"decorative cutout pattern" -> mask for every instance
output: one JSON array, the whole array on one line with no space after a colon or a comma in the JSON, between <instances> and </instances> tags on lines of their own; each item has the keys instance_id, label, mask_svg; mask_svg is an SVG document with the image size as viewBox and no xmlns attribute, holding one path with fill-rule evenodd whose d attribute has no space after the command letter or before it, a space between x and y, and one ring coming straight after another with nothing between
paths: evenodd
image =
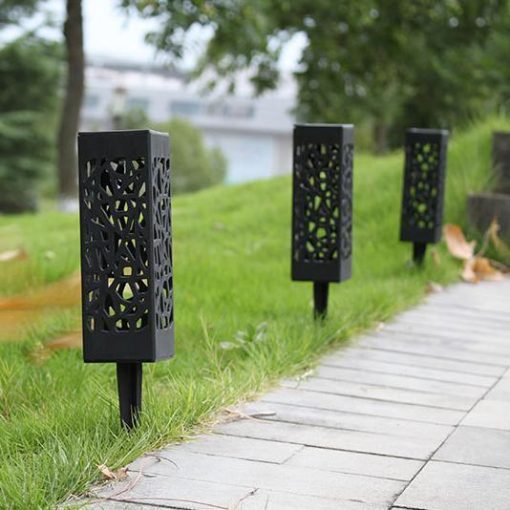
<instances>
[{"instance_id":1,"label":"decorative cutout pattern","mask_svg":"<svg viewBox=\"0 0 510 510\"><path fill-rule=\"evenodd\" d=\"M173 323L173 281L171 253L171 236L170 183L170 160L166 158L153 158L153 180L152 184L153 200L153 206L155 213L153 226L154 250L155 303L156 325L157 329L166 329Z\"/></svg>"},{"instance_id":2,"label":"decorative cutout pattern","mask_svg":"<svg viewBox=\"0 0 510 510\"><path fill-rule=\"evenodd\" d=\"M344 146L341 185L341 246L341 256L342 260L348 259L352 254L352 243L353 191L353 168L354 144L348 144Z\"/></svg>"},{"instance_id":3,"label":"decorative cutout pattern","mask_svg":"<svg viewBox=\"0 0 510 510\"><path fill-rule=\"evenodd\" d=\"M403 227L427 230L433 229L438 226L439 217L437 213L439 204L440 158L440 142L413 142L406 147L406 166L402 215Z\"/></svg>"},{"instance_id":4,"label":"decorative cutout pattern","mask_svg":"<svg viewBox=\"0 0 510 510\"><path fill-rule=\"evenodd\" d=\"M149 255L148 238L148 194L147 190L148 172L145 159L140 157L133 159L94 159L87 161L85 170L82 174L82 201L84 257L84 274L85 320L87 329L92 332L122 332L146 329L149 319Z\"/></svg>"},{"instance_id":5,"label":"decorative cutout pattern","mask_svg":"<svg viewBox=\"0 0 510 510\"><path fill-rule=\"evenodd\" d=\"M294 260L301 262L325 263L349 257L351 252L352 210L352 173L353 145L345 146L342 162L342 146L338 144L314 144L299 144L295 148L295 169L294 178L296 182L294 208L295 227L294 232ZM342 236L340 252L339 245L340 227L346 235Z\"/></svg>"}]
</instances>

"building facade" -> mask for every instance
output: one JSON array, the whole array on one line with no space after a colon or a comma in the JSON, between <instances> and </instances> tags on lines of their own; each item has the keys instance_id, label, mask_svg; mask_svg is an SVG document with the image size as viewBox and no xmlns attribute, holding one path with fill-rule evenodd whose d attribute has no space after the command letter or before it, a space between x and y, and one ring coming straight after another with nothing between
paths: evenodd
<instances>
[{"instance_id":1,"label":"building facade","mask_svg":"<svg viewBox=\"0 0 510 510\"><path fill-rule=\"evenodd\" d=\"M155 67L141 67L128 64L94 61L87 66L86 77L86 95L82 111L82 130L112 129L114 116L133 109L142 109L152 122L164 122L176 117L185 118L201 130L207 144L221 149L228 161L227 183L237 183L289 173L292 165L292 131L294 120L292 115L295 99L295 86L290 76L284 77L278 90L254 98L248 79L238 79L236 94L204 93L205 79L189 82L183 74Z\"/></svg>"}]
</instances>

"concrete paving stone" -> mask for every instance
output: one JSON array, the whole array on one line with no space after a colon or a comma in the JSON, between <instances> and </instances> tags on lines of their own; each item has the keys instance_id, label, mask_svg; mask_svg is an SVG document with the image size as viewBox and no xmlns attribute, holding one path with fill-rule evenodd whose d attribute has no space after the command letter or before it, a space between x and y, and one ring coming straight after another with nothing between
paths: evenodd
<instances>
[{"instance_id":1,"label":"concrete paving stone","mask_svg":"<svg viewBox=\"0 0 510 510\"><path fill-rule=\"evenodd\" d=\"M293 406L285 404L255 402L240 406L240 411L248 415L252 414L263 416L263 420L285 422L339 429L363 431L391 435L398 437L423 438L433 439L442 442L453 430L452 426L406 420L345 412Z\"/></svg>"},{"instance_id":2,"label":"concrete paving stone","mask_svg":"<svg viewBox=\"0 0 510 510\"><path fill-rule=\"evenodd\" d=\"M409 481L418 471L422 465L421 461L397 458L393 457L326 449L322 448L304 447L286 462L290 465L304 467L334 472L350 473L398 480Z\"/></svg>"},{"instance_id":3,"label":"concrete paving stone","mask_svg":"<svg viewBox=\"0 0 510 510\"><path fill-rule=\"evenodd\" d=\"M393 353L417 356L426 356L434 359L465 362L469 364L477 364L482 363L496 367L500 371L490 375L501 375L510 365L510 356L507 354L488 354L481 352L468 351L461 348L455 348L436 346L432 341L428 344L424 343L405 341L399 341L394 337L391 339L382 335L376 340L360 342L358 347L372 350L373 349L393 354Z\"/></svg>"},{"instance_id":4,"label":"concrete paving stone","mask_svg":"<svg viewBox=\"0 0 510 510\"><path fill-rule=\"evenodd\" d=\"M476 427L461 426L453 433L434 455L434 460L438 460L493 467L510 469L510 431L506 431Z\"/></svg>"},{"instance_id":5,"label":"concrete paving stone","mask_svg":"<svg viewBox=\"0 0 510 510\"><path fill-rule=\"evenodd\" d=\"M327 409L362 414L403 419L448 425L456 425L465 415L461 411L390 402L338 395L302 391L284 388L265 395L261 400L265 402L273 402L320 409Z\"/></svg>"},{"instance_id":6,"label":"concrete paving stone","mask_svg":"<svg viewBox=\"0 0 510 510\"><path fill-rule=\"evenodd\" d=\"M494 346L498 346L504 350L508 345L504 330L501 326L497 327L491 328L489 323L486 325L466 325L464 326L446 323L444 318L424 317L422 320L412 320L400 317L396 320L385 324L381 331L381 333L405 335L412 338L413 335L426 336L436 336L439 338L455 338L464 340L466 345L486 342L490 346L494 341Z\"/></svg>"},{"instance_id":7,"label":"concrete paving stone","mask_svg":"<svg viewBox=\"0 0 510 510\"><path fill-rule=\"evenodd\" d=\"M500 377L505 371L507 367L471 362L450 360L421 354L390 352L374 349L349 347L339 351L329 357L342 357L380 361L419 367L431 368L468 374L492 376Z\"/></svg>"},{"instance_id":8,"label":"concrete paving stone","mask_svg":"<svg viewBox=\"0 0 510 510\"><path fill-rule=\"evenodd\" d=\"M214 435L202 435L187 443L175 446L183 451L251 460L274 463L283 463L301 448L299 445L245 438L234 436L230 437L225 435L220 436Z\"/></svg>"},{"instance_id":9,"label":"concrete paving stone","mask_svg":"<svg viewBox=\"0 0 510 510\"><path fill-rule=\"evenodd\" d=\"M484 398L486 400L494 400L510 402L510 376L508 372L499 381L487 394Z\"/></svg>"},{"instance_id":10,"label":"concrete paving stone","mask_svg":"<svg viewBox=\"0 0 510 510\"><path fill-rule=\"evenodd\" d=\"M471 386L460 383L454 383L442 381L438 381L416 378L408 376L395 374L387 374L376 372L362 371L354 369L319 365L313 373L316 377L340 381L349 381L367 384L374 384L386 388L400 388L444 395L471 397L477 399L482 397L487 390L482 387Z\"/></svg>"},{"instance_id":11,"label":"concrete paving stone","mask_svg":"<svg viewBox=\"0 0 510 510\"><path fill-rule=\"evenodd\" d=\"M484 313L488 312L497 316L504 316L508 311L507 307L503 304L497 304L497 299L493 296L480 296L480 300L467 300L459 299L456 303L462 303L462 308L475 311L474 312ZM434 301L434 303L440 306L448 307L452 306L453 300L448 298L448 296L442 296L442 299ZM508 296L505 297L501 296L500 302L504 303Z\"/></svg>"},{"instance_id":12,"label":"concrete paving stone","mask_svg":"<svg viewBox=\"0 0 510 510\"><path fill-rule=\"evenodd\" d=\"M442 317L451 317L456 319L459 318L468 322L471 320L483 323L490 321L490 323L495 325L498 324L504 328L510 326L510 320L505 313L497 312L492 312L487 310L482 312L471 308L465 307L460 303L452 303L447 307L441 305L437 305L433 303L429 303L415 310L421 313L435 315Z\"/></svg>"},{"instance_id":13,"label":"concrete paving stone","mask_svg":"<svg viewBox=\"0 0 510 510\"><path fill-rule=\"evenodd\" d=\"M134 509L139 505L149 505L166 508L173 508L189 510L210 510L214 508L230 509L234 508L254 491L256 487L242 487L227 483L218 483L201 480L191 479L182 476L178 470L170 478L166 476L159 476L155 473L139 477L137 472L130 472L128 479L114 484L102 490L99 495L105 498L112 498L118 501L131 503ZM110 510L109 506L105 506L106 510ZM98 505L96 501L91 505ZM125 510L132 510L128 506ZM102 508L101 506L92 508Z\"/></svg>"},{"instance_id":14,"label":"concrete paving stone","mask_svg":"<svg viewBox=\"0 0 510 510\"><path fill-rule=\"evenodd\" d=\"M372 504L389 505L405 485L405 482L393 480L290 466L285 464L281 465L182 452L174 450L168 451L164 449L157 453L162 461L154 464L145 471L148 480L154 480L149 484L145 483L145 491L152 486L181 487L184 480L188 480L191 489L196 481L207 482L220 485L224 491L229 487L268 490L310 496L342 500L355 500ZM168 481L164 483L160 477L166 477ZM194 496L194 500L203 501ZM154 475L160 479L155 481Z\"/></svg>"},{"instance_id":15,"label":"concrete paving stone","mask_svg":"<svg viewBox=\"0 0 510 510\"><path fill-rule=\"evenodd\" d=\"M433 332L435 337L453 340L462 338L467 341L466 344L485 344L488 349L500 349L504 352L508 352L508 338L505 334L505 328L510 327L510 321L504 321L496 322L485 319L481 320L473 319L453 319L451 314L447 315L441 315L431 311L424 313L415 312L411 315L400 315L397 320L390 322L384 324L383 332L392 332L408 334L405 330L409 326L413 327L413 335L426 336Z\"/></svg>"},{"instance_id":16,"label":"concrete paving stone","mask_svg":"<svg viewBox=\"0 0 510 510\"><path fill-rule=\"evenodd\" d=\"M364 502L334 499L328 498L326 494L322 497L313 497L274 491L270 491L258 490L251 496L247 498L239 505L239 509L244 510L386 510L386 505L375 505Z\"/></svg>"},{"instance_id":17,"label":"concrete paving stone","mask_svg":"<svg viewBox=\"0 0 510 510\"><path fill-rule=\"evenodd\" d=\"M352 396L390 402L394 402L408 404L416 404L420 405L446 409L454 409L463 411L467 411L476 403L477 399L472 397L444 395L433 393L418 392L413 390L388 388L381 386L344 381L335 381L313 377L308 378L300 381L288 380L281 383L285 387L330 394Z\"/></svg>"},{"instance_id":18,"label":"concrete paving stone","mask_svg":"<svg viewBox=\"0 0 510 510\"><path fill-rule=\"evenodd\" d=\"M466 307L459 303L452 303L447 307L441 305L429 304L422 307L419 311L423 311L424 313L448 315L454 317L460 316L482 322L489 321L493 324L500 324L502 328L508 327L510 321L506 313L496 312L492 312L488 310L480 311L473 308Z\"/></svg>"},{"instance_id":19,"label":"concrete paving stone","mask_svg":"<svg viewBox=\"0 0 510 510\"><path fill-rule=\"evenodd\" d=\"M430 461L404 491L395 503L396 507L414 508L432 510L508 510L510 506L509 502L510 484L510 470Z\"/></svg>"},{"instance_id":20,"label":"concrete paving stone","mask_svg":"<svg viewBox=\"0 0 510 510\"><path fill-rule=\"evenodd\" d=\"M264 421L245 420L224 424L216 428L217 433L285 442L317 447L349 451L370 453L415 459L427 459L437 448L440 444L438 440L423 438L411 438L391 436L382 434L347 430L342 430L290 423Z\"/></svg>"},{"instance_id":21,"label":"concrete paving stone","mask_svg":"<svg viewBox=\"0 0 510 510\"><path fill-rule=\"evenodd\" d=\"M478 313L460 308L457 303L453 303L448 307L439 306L431 302L428 302L400 314L389 322L399 322L400 320L409 321L421 321L425 324L427 324L426 318L430 318L431 322L446 325L452 324L454 326L458 325L489 326L501 332L501 328L510 325L510 319L504 315L490 312Z\"/></svg>"},{"instance_id":22,"label":"concrete paving stone","mask_svg":"<svg viewBox=\"0 0 510 510\"><path fill-rule=\"evenodd\" d=\"M429 300L417 307L406 312L406 314L412 312L425 314L429 313L432 315L460 318L464 320L490 321L492 323L509 323L510 319L504 314L487 310L482 312L463 306L461 301L453 301L447 307L433 302Z\"/></svg>"},{"instance_id":23,"label":"concrete paving stone","mask_svg":"<svg viewBox=\"0 0 510 510\"><path fill-rule=\"evenodd\" d=\"M412 342L426 342L428 338L433 340L435 344L447 347L457 345L463 351L469 353L474 351L484 353L488 355L501 354L507 357L509 352L508 340L501 331L501 328L498 329L499 333L486 327L485 333L477 333L473 331L462 330L458 328L448 328L436 327L419 324L412 326L399 323L387 325L378 333L393 337L397 339Z\"/></svg>"},{"instance_id":24,"label":"concrete paving stone","mask_svg":"<svg viewBox=\"0 0 510 510\"><path fill-rule=\"evenodd\" d=\"M401 331L388 330L374 335L364 337L355 345L359 347L378 348L394 350L399 352L421 354L462 361L491 364L499 366L510 366L510 346L498 346L490 345L486 341L474 342L465 341L465 338L457 334L455 338L440 336L423 331L423 334L409 333Z\"/></svg>"},{"instance_id":25,"label":"concrete paving stone","mask_svg":"<svg viewBox=\"0 0 510 510\"><path fill-rule=\"evenodd\" d=\"M398 364L381 361L370 360L352 356L339 356L335 354L325 357L320 366L329 366L352 369L362 371L406 376L421 379L447 382L451 382L487 388L491 387L497 380L499 376L488 376L467 374L431 368L410 366L403 364Z\"/></svg>"},{"instance_id":26,"label":"concrete paving stone","mask_svg":"<svg viewBox=\"0 0 510 510\"><path fill-rule=\"evenodd\" d=\"M483 399L469 413L462 422L462 425L471 426L483 427L510 431L510 402L495 400L487 400Z\"/></svg>"}]
</instances>

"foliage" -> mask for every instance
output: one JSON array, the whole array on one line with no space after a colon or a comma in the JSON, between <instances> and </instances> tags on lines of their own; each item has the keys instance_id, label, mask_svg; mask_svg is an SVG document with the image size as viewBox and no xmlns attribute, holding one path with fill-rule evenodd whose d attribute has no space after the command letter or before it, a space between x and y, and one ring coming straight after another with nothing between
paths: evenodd
<instances>
[{"instance_id":1,"label":"foliage","mask_svg":"<svg viewBox=\"0 0 510 510\"><path fill-rule=\"evenodd\" d=\"M57 44L45 41L33 35L26 35L8 44L0 50L0 212L16 212L35 209L37 185L43 176L48 173L54 156L53 152L54 140L52 127L56 113L58 88L60 71L59 64L59 48Z\"/></svg>"},{"instance_id":2,"label":"foliage","mask_svg":"<svg viewBox=\"0 0 510 510\"><path fill-rule=\"evenodd\" d=\"M119 129L126 130L146 129L150 126L150 121L144 109L140 108L132 108L124 112L121 116L119 122Z\"/></svg>"},{"instance_id":3,"label":"foliage","mask_svg":"<svg viewBox=\"0 0 510 510\"><path fill-rule=\"evenodd\" d=\"M167 123L156 126L157 130L170 133L172 161L172 189L174 193L192 192L222 183L225 179L227 164L226 160L219 148L207 148L200 130L184 119L176 118Z\"/></svg>"},{"instance_id":4,"label":"foliage","mask_svg":"<svg viewBox=\"0 0 510 510\"><path fill-rule=\"evenodd\" d=\"M120 129L145 129L152 125L158 131L168 132L170 136L172 169L172 193L176 194L196 191L222 183L226 177L227 161L219 148L207 148L200 130L184 119L176 118L166 123L153 125L143 110L138 107L125 112L120 121Z\"/></svg>"},{"instance_id":5,"label":"foliage","mask_svg":"<svg viewBox=\"0 0 510 510\"><path fill-rule=\"evenodd\" d=\"M163 124L152 124L144 111L139 108L134 108L125 113L121 119L120 124L121 129L144 129L152 125L155 130L170 133L170 144L172 151L172 193L188 193L220 184L224 181L227 170L227 161L221 150L215 147L210 148L206 146L201 132L188 121L177 118Z\"/></svg>"},{"instance_id":6,"label":"foliage","mask_svg":"<svg viewBox=\"0 0 510 510\"><path fill-rule=\"evenodd\" d=\"M27 16L33 14L38 6L43 0L2 0L0 4L0 29L3 25L15 23L23 16Z\"/></svg>"},{"instance_id":7,"label":"foliage","mask_svg":"<svg viewBox=\"0 0 510 510\"><path fill-rule=\"evenodd\" d=\"M167 2L144 0L124 0L123 5L137 8L141 15L160 19L162 29L149 35L149 40L175 57L183 56L188 34L198 26L208 26L213 32L197 71L212 69L222 78L229 77L234 84L236 71L247 68L254 70L253 81L258 92L274 86L278 77L277 61L286 42L295 34L304 34L307 42L296 73L298 85L298 116L307 121L330 122L372 120L378 149L383 149L389 136L396 146L401 143L402 129L412 125L423 127L452 127L466 123L472 116L484 111L493 98L492 83L508 72L500 62L497 66L488 65L487 50L492 46L487 42L498 33L508 47L507 19L510 14L508 0L454 0L446 2L431 0L412 2L405 0L353 0L341 2L333 0L223 0L190 2L186 0Z\"/></svg>"},{"instance_id":8,"label":"foliage","mask_svg":"<svg viewBox=\"0 0 510 510\"><path fill-rule=\"evenodd\" d=\"M71 493L80 493L101 476L98 465L105 464L113 470L124 465L144 451L187 437L197 425L207 423L218 410L264 389L279 378L306 370L331 346L417 302L425 293L428 282L447 283L458 279L458 268L443 246L438 246L439 266L430 257L420 271L409 267L410 244L397 242L403 158L402 152L387 157L355 156L354 279L331 287L329 317L320 326L312 323L311 285L289 281L289 237L291 184L289 176L237 186L212 188L198 194L178 196L173 202L176 315L176 355L172 361L145 365L142 426L128 435L119 426L114 364L84 364L80 351L57 351L45 360L32 356L46 343L80 327L78 308L44 308L22 335L12 337L13 343L0 343L0 507L12 509L54 508ZM52 281L79 269L78 218L69 214L47 213L35 216L0 217L0 245L3 251L24 245L29 258L4 264L0 273L0 289L7 294L31 291L36 284ZM450 143L445 222L464 223L467 192L483 189L489 176L491 131L510 128L509 121L493 120L457 137ZM234 344L232 349L221 348L222 341ZM48 250L55 250L54 258L44 256ZM9 314L0 314L0 321L8 320Z\"/></svg>"}]
</instances>

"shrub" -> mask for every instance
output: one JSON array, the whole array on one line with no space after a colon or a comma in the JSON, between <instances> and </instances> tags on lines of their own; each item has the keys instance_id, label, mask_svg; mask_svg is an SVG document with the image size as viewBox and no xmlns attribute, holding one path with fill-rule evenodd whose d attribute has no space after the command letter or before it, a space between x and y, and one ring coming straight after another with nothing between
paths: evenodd
<instances>
[{"instance_id":1,"label":"shrub","mask_svg":"<svg viewBox=\"0 0 510 510\"><path fill-rule=\"evenodd\" d=\"M200 130L184 119L176 118L162 124L156 124L153 128L159 131L170 133L172 168L172 193L176 194L196 191L222 183L226 177L227 162L220 148L207 147ZM134 108L125 113L120 122L120 129L144 129L151 125L150 121L144 111L138 108Z\"/></svg>"},{"instance_id":2,"label":"shrub","mask_svg":"<svg viewBox=\"0 0 510 510\"><path fill-rule=\"evenodd\" d=\"M44 176L49 175L54 161L55 139L55 123L58 101L58 88L60 72L59 61L59 45L41 39L33 35L25 35L0 48L0 212L4 213L30 211L36 209L38 185Z\"/></svg>"}]
</instances>

